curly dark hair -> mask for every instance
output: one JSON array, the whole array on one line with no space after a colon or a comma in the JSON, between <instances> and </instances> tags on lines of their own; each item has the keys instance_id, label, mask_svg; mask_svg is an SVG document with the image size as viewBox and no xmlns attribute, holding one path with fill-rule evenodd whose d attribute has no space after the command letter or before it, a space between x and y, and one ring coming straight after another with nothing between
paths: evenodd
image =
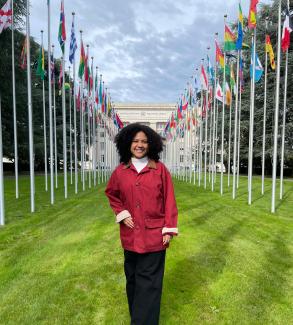
<instances>
[{"instance_id":1,"label":"curly dark hair","mask_svg":"<svg viewBox=\"0 0 293 325\"><path fill-rule=\"evenodd\" d=\"M116 136L114 142L115 140L116 145L120 158L120 162L127 164L132 156L130 149L132 141L135 136L138 132L144 132L148 140L148 157L153 160L158 161L159 159L159 154L163 149L163 142L161 136L148 126L143 125L139 123L132 123L123 128Z\"/></svg>"}]
</instances>

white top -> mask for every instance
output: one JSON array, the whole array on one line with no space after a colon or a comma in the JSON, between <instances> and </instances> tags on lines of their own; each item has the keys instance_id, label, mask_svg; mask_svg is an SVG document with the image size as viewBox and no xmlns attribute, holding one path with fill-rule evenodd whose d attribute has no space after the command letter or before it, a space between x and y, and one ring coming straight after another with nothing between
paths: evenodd
<instances>
[{"instance_id":1,"label":"white top","mask_svg":"<svg viewBox=\"0 0 293 325\"><path fill-rule=\"evenodd\" d=\"M131 158L132 163L136 169L139 174L141 172L143 168L147 166L149 160L147 156L144 157L139 159L134 157Z\"/></svg>"}]
</instances>

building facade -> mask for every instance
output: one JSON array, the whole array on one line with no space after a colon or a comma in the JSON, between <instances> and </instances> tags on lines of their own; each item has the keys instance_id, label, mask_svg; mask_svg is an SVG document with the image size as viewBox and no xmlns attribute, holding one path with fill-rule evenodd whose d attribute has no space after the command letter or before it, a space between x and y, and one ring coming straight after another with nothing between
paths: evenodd
<instances>
[{"instance_id":1,"label":"building facade","mask_svg":"<svg viewBox=\"0 0 293 325\"><path fill-rule=\"evenodd\" d=\"M167 122L171 114L175 109L175 104L169 103L115 103L115 108L124 124L126 125L130 123L138 122L149 126L157 132L162 135Z\"/></svg>"}]
</instances>

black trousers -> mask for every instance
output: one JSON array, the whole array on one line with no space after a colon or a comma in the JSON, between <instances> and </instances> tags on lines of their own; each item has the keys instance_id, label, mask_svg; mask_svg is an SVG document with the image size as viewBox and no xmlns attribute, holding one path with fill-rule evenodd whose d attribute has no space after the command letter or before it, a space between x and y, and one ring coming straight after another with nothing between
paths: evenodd
<instances>
[{"instance_id":1,"label":"black trousers","mask_svg":"<svg viewBox=\"0 0 293 325\"><path fill-rule=\"evenodd\" d=\"M149 253L141 254L125 250L124 253L125 258L124 263L124 267L126 278L126 289L130 314L131 316L131 325L158 325L159 323L160 308L165 260L166 251L153 252Z\"/></svg>"}]
</instances>

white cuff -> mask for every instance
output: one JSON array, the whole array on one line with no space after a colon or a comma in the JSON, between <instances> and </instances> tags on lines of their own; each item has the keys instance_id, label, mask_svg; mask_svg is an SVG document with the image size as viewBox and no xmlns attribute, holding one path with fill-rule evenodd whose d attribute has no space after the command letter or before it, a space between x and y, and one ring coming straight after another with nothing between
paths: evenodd
<instances>
[{"instance_id":1,"label":"white cuff","mask_svg":"<svg viewBox=\"0 0 293 325\"><path fill-rule=\"evenodd\" d=\"M124 210L122 211L116 215L116 223L120 223L123 220L129 217L131 217L131 216L128 210Z\"/></svg>"},{"instance_id":2,"label":"white cuff","mask_svg":"<svg viewBox=\"0 0 293 325\"><path fill-rule=\"evenodd\" d=\"M169 233L179 234L178 233L178 228L170 228L164 227L162 230L162 234Z\"/></svg>"}]
</instances>

